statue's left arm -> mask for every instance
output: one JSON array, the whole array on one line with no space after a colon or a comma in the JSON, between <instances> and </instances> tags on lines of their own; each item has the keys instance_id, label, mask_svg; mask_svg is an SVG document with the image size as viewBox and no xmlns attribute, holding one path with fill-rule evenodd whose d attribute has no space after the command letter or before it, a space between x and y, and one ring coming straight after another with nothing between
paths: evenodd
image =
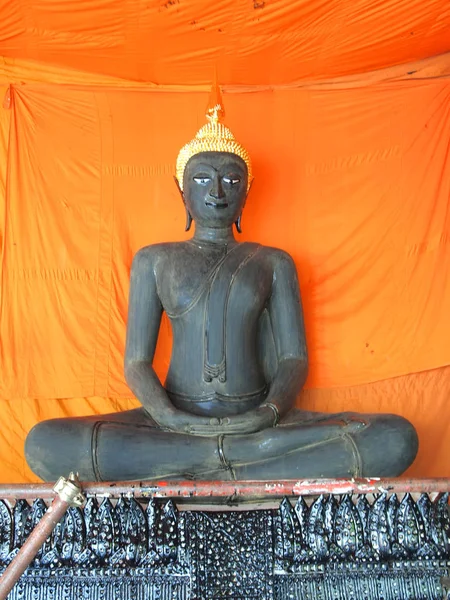
<instances>
[{"instance_id":1,"label":"statue's left arm","mask_svg":"<svg viewBox=\"0 0 450 600\"><path fill-rule=\"evenodd\" d=\"M308 372L308 361L305 332L303 314L298 279L294 260L286 253L281 251L274 257L274 263L272 292L268 307L277 355L278 364L276 373L270 387L268 396L264 404L272 408L275 417L279 420L295 405L296 399L306 380Z\"/></svg>"}]
</instances>

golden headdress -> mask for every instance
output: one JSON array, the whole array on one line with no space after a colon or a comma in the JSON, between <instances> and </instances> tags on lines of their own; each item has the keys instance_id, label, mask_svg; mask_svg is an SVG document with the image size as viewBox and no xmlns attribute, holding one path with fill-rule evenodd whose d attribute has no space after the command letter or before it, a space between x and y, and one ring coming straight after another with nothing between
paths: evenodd
<instances>
[{"instance_id":1,"label":"golden headdress","mask_svg":"<svg viewBox=\"0 0 450 600\"><path fill-rule=\"evenodd\" d=\"M214 104L210 103L211 108L208 109L206 115L208 123L199 130L193 139L184 146L179 152L176 164L176 174L181 190L183 190L183 177L186 165L190 158L199 153L204 152L228 152L236 155L243 159L247 166L248 172L248 189L250 186L252 178L252 172L250 156L245 148L235 140L234 136L230 130L220 122L220 117L224 117L224 111L220 96L220 91L217 85L212 91L215 100Z\"/></svg>"}]
</instances>

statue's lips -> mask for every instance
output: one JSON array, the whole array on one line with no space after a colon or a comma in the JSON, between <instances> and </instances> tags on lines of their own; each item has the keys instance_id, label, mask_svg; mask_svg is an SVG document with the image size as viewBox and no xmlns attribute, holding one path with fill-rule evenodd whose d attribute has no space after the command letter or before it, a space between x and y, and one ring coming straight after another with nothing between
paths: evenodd
<instances>
[{"instance_id":1,"label":"statue's lips","mask_svg":"<svg viewBox=\"0 0 450 600\"><path fill-rule=\"evenodd\" d=\"M229 206L228 203L218 203L211 201L205 201L205 205L211 207L221 209L226 208Z\"/></svg>"}]
</instances>

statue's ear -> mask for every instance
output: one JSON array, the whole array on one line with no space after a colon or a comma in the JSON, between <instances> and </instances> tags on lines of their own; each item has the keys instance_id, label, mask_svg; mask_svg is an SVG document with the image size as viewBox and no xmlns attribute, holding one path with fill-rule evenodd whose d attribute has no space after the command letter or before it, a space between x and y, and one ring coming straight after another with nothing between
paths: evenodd
<instances>
[{"instance_id":1,"label":"statue's ear","mask_svg":"<svg viewBox=\"0 0 450 600\"><path fill-rule=\"evenodd\" d=\"M191 227L192 221L192 216L189 211L186 205L184 194L181 188L179 181L175 175L174 178L177 187L180 193L182 199L185 206L186 214L186 220L185 231L189 231Z\"/></svg>"},{"instance_id":2,"label":"statue's ear","mask_svg":"<svg viewBox=\"0 0 450 600\"><path fill-rule=\"evenodd\" d=\"M236 229L238 233L242 233L242 229L241 225L242 221L242 211L241 213L235 222ZM248 187L248 188L243 208L244 208L247 200L248 195L250 192L254 179L253 177Z\"/></svg>"},{"instance_id":3,"label":"statue's ear","mask_svg":"<svg viewBox=\"0 0 450 600\"><path fill-rule=\"evenodd\" d=\"M252 188L254 180L254 177L252 177L251 182L250 180L248 188L245 201L247 201L248 196Z\"/></svg>"},{"instance_id":4,"label":"statue's ear","mask_svg":"<svg viewBox=\"0 0 450 600\"><path fill-rule=\"evenodd\" d=\"M254 177L253 176L249 184L245 199L244 206L244 208L247 201L248 195L249 195L254 181Z\"/></svg>"},{"instance_id":5,"label":"statue's ear","mask_svg":"<svg viewBox=\"0 0 450 600\"><path fill-rule=\"evenodd\" d=\"M174 176L174 180L175 182L179 192L182 198L183 202L185 202L185 200L183 192L180 185L179 181L175 175Z\"/></svg>"}]
</instances>

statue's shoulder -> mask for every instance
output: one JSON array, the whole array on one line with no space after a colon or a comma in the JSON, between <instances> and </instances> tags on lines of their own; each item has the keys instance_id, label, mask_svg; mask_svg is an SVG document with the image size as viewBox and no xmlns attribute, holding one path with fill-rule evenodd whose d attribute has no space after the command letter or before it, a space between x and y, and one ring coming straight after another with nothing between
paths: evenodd
<instances>
[{"instance_id":1,"label":"statue's shoulder","mask_svg":"<svg viewBox=\"0 0 450 600\"><path fill-rule=\"evenodd\" d=\"M267 246L260 245L260 250L265 259L270 261L275 268L278 265L286 265L295 268L295 264L294 260L290 254L284 250L275 247Z\"/></svg>"},{"instance_id":2,"label":"statue's shoulder","mask_svg":"<svg viewBox=\"0 0 450 600\"><path fill-rule=\"evenodd\" d=\"M133 269L137 268L154 267L165 263L184 251L185 242L164 242L162 243L152 244L139 249L134 256L133 261Z\"/></svg>"},{"instance_id":3,"label":"statue's shoulder","mask_svg":"<svg viewBox=\"0 0 450 600\"><path fill-rule=\"evenodd\" d=\"M185 248L186 244L185 242L163 242L145 246L141 248L136 252L135 257L139 257L139 259L152 259L160 257L169 256L178 253L182 252Z\"/></svg>"}]
</instances>

